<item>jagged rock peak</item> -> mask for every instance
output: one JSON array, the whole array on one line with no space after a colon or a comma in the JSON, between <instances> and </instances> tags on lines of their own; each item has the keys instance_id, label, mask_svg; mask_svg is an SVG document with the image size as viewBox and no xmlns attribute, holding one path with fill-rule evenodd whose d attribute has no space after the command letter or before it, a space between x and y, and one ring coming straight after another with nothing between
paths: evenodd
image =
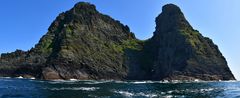
<instances>
[{"instance_id":1,"label":"jagged rock peak","mask_svg":"<svg viewBox=\"0 0 240 98\"><path fill-rule=\"evenodd\" d=\"M181 13L181 12L180 8L176 5L172 4L167 4L162 7L162 12L170 12Z\"/></svg>"},{"instance_id":2,"label":"jagged rock peak","mask_svg":"<svg viewBox=\"0 0 240 98\"><path fill-rule=\"evenodd\" d=\"M193 30L191 26L187 20L186 19L184 15L179 7L173 4L168 4L162 7L162 12L156 19L156 31L160 32L158 33L164 32L166 33L171 31L183 29L191 29ZM157 32L153 33L156 34L156 33Z\"/></svg>"},{"instance_id":3,"label":"jagged rock peak","mask_svg":"<svg viewBox=\"0 0 240 98\"><path fill-rule=\"evenodd\" d=\"M96 8L95 5L92 4L88 2L79 2L74 5L75 8L79 8L86 7L95 9Z\"/></svg>"},{"instance_id":4,"label":"jagged rock peak","mask_svg":"<svg viewBox=\"0 0 240 98\"><path fill-rule=\"evenodd\" d=\"M80 2L76 4L75 4L73 8L71 9L74 10L76 13L81 12L79 13L86 12L99 12L96 10L96 6L90 3L86 2Z\"/></svg>"},{"instance_id":5,"label":"jagged rock peak","mask_svg":"<svg viewBox=\"0 0 240 98\"><path fill-rule=\"evenodd\" d=\"M90 3L86 2L80 2L76 4L75 4L73 8L76 9L80 10L84 10L88 11L91 10L97 11L96 8L96 6Z\"/></svg>"}]
</instances>

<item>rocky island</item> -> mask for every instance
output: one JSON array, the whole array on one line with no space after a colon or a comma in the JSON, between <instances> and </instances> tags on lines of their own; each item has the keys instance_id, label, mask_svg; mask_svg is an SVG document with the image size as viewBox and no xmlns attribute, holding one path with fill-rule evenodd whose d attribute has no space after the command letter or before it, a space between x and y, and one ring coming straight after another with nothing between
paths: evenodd
<instances>
[{"instance_id":1,"label":"rocky island","mask_svg":"<svg viewBox=\"0 0 240 98\"><path fill-rule=\"evenodd\" d=\"M173 4L168 4L163 6L161 14L156 19L156 29L152 38L145 40L138 40L127 25L124 25L120 22L111 18L110 16L102 14L96 10L95 6L91 4L83 2L78 3L70 10L60 14L49 27L48 31L33 48L28 51L17 50L11 53L5 53L1 54L0 63L0 77L15 77L22 76L26 78L36 77L38 79L51 80L58 79L62 79L66 80L70 79L89 80L111 79L116 80L194 80L196 79L209 81L212 80L236 80L230 70L224 57L211 39L202 36L198 31L193 29L193 28L185 18L180 8Z\"/></svg>"}]
</instances>

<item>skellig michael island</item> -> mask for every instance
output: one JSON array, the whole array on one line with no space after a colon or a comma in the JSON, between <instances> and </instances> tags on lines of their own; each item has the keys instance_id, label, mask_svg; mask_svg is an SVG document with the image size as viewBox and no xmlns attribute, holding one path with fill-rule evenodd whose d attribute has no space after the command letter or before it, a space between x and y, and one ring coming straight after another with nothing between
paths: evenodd
<instances>
[{"instance_id":1,"label":"skellig michael island","mask_svg":"<svg viewBox=\"0 0 240 98\"><path fill-rule=\"evenodd\" d=\"M118 80L196 80L196 79L209 81L214 80L236 80L230 70L224 57L217 47L210 38L204 37L198 31L193 29L189 23L185 18L180 8L172 4L168 4L163 6L161 14L156 19L156 29L152 38L145 40L138 40L127 25L124 25L120 22L111 18L110 16L102 14L96 10L95 6L91 4L83 2L79 2L70 10L60 14L49 27L48 31L33 48L28 51L17 50L14 52L1 54L0 63L0 77L16 77L21 76L26 78L30 78L34 77L38 79L50 80L59 79L68 80L68 79L91 80L109 79Z\"/></svg>"}]
</instances>

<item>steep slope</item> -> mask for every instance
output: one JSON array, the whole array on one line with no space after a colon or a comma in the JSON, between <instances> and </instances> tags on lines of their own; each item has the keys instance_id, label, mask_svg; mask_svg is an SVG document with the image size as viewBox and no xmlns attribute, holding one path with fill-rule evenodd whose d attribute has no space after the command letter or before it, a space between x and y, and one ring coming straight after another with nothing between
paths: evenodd
<instances>
[{"instance_id":1,"label":"steep slope","mask_svg":"<svg viewBox=\"0 0 240 98\"><path fill-rule=\"evenodd\" d=\"M51 53L47 62L47 67L43 69L43 79L61 78L66 79L72 78L81 79L121 79L127 75L127 67L124 63L124 52L125 48L129 48L131 43L136 43L137 41L135 38L133 33L131 33L128 27L123 25L119 22L113 19L108 16L101 14L96 10L94 5L83 3L78 3L74 8L59 16L55 22L50 26L50 30L49 35L53 32L53 39L50 45L53 47Z\"/></svg>"},{"instance_id":2,"label":"steep slope","mask_svg":"<svg viewBox=\"0 0 240 98\"><path fill-rule=\"evenodd\" d=\"M162 12L156 19L156 30L153 37L147 42L148 44L144 47L147 47L145 51L152 51L151 61L152 70L151 71L152 79L157 80L161 79L180 80L202 79L203 80L228 80L235 79L231 72L224 57L222 55L217 46L213 43L211 39L202 36L198 31L193 29L186 19L181 11L178 6L171 4L163 6Z\"/></svg>"},{"instance_id":3,"label":"steep slope","mask_svg":"<svg viewBox=\"0 0 240 98\"><path fill-rule=\"evenodd\" d=\"M37 45L32 49L30 51L19 54L18 51L8 54L3 54L1 57L1 65L3 72L0 73L3 77L5 73L7 77L11 73L11 76L18 76L20 75L25 76L29 76L29 73L32 72L30 75L36 77L44 79L68 79L72 78L79 79L123 79L125 76L126 78L128 66L124 63L127 59L124 53L126 49L135 51L140 50L137 48L141 48L140 41L136 40L134 34L130 32L128 26L122 25L120 22L113 19L106 15L101 14L96 10L95 6L88 3L81 2L77 4L70 10L64 13L61 13L51 25L47 34L43 36ZM13 68L8 68L12 71L9 73L6 73L6 68L10 66ZM26 69L24 66L30 67L25 72L21 69ZM36 65L39 68L29 69ZM22 72L18 72L19 69ZM14 55L10 57L9 55Z\"/></svg>"}]
</instances>

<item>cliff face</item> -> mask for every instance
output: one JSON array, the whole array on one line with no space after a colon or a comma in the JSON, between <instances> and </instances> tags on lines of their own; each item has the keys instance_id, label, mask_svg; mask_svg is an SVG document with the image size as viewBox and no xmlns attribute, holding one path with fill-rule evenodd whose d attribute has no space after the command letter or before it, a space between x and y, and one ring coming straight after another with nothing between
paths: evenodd
<instances>
[{"instance_id":1,"label":"cliff face","mask_svg":"<svg viewBox=\"0 0 240 98\"><path fill-rule=\"evenodd\" d=\"M217 46L213 43L211 39L202 36L198 31L193 29L184 16L180 9L176 6L172 4L167 5L163 6L162 12L156 19L156 29L153 37L149 40L148 51L152 51L153 55L152 62L152 79L157 80L161 79L180 80L202 79L203 80L224 80L235 79L228 67L225 59L222 55Z\"/></svg>"},{"instance_id":2,"label":"cliff face","mask_svg":"<svg viewBox=\"0 0 240 98\"><path fill-rule=\"evenodd\" d=\"M109 79L154 80L161 80L165 79L174 80L172 79L183 80L199 79L206 80L230 80L234 78L227 65L226 61L218 49L209 38L203 37L198 31L194 30L186 20L180 9L176 6L171 4L165 5L161 14L156 19L156 30L153 37L146 41L141 41L136 39L133 33L130 32L129 27L124 25L108 16L100 13L96 10L95 6L88 3L78 3L70 10L59 15L49 28L47 34L42 37L37 45L30 50L25 52L20 50L12 53L2 54L0 61L0 76L13 76L36 77L40 79L69 79L73 78L78 79Z\"/></svg>"},{"instance_id":3,"label":"cliff face","mask_svg":"<svg viewBox=\"0 0 240 98\"><path fill-rule=\"evenodd\" d=\"M124 50L130 46L134 48L134 44L133 46L132 43L137 43L133 33L131 33L128 27L121 24L120 22L113 19L108 16L101 14L97 11L96 12L95 6L85 3L76 4L74 8L64 13L57 17L57 18L50 27L45 39L43 37L43 43L38 46L42 47L42 44L49 44L42 49L49 49L50 54L46 63L46 67L42 70L42 78L47 79L56 79L60 78L67 79L73 78L78 79L121 79L127 75L127 65L124 65ZM48 42L44 43L44 41L50 38L52 39Z\"/></svg>"},{"instance_id":4,"label":"cliff face","mask_svg":"<svg viewBox=\"0 0 240 98\"><path fill-rule=\"evenodd\" d=\"M124 52L126 49L133 50L137 50L140 45L138 45L140 41L136 40L134 34L130 32L129 27L124 25L108 16L100 13L96 10L95 6L88 3L78 3L70 10L64 13L61 13L51 25L48 30L47 34L42 37L39 42L34 48L27 52L23 52L19 55L18 51L8 54L3 54L1 60L2 60L1 64L3 72L0 74L4 76L6 69L4 68L10 66L15 68L9 68L11 71L11 73L6 74L7 77L9 75L14 76L25 75L29 76L29 71L30 72L34 72L30 74L30 75L36 77L43 79L69 79L73 78L78 79L123 79L127 74L127 68L128 66L124 64L125 59ZM32 68L33 66L37 66L41 68L37 68L35 67L33 71L28 69L24 71L21 69L25 69L25 66ZM38 72L34 70L39 69ZM19 69L21 73L18 72Z\"/></svg>"}]
</instances>

